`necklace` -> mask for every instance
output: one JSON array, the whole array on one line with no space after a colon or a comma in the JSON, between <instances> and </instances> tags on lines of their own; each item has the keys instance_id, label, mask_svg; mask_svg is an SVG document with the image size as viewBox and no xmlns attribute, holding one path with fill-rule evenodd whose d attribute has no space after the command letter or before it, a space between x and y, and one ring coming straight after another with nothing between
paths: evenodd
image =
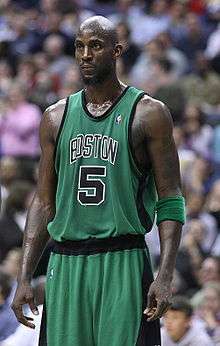
<instances>
[{"instance_id":1,"label":"necklace","mask_svg":"<svg viewBox=\"0 0 220 346\"><path fill-rule=\"evenodd\" d=\"M99 117L103 115L106 111L108 109L111 107L112 103L111 101L106 101L101 105L95 104L91 103L91 102L86 105L89 112L95 117Z\"/></svg>"}]
</instances>

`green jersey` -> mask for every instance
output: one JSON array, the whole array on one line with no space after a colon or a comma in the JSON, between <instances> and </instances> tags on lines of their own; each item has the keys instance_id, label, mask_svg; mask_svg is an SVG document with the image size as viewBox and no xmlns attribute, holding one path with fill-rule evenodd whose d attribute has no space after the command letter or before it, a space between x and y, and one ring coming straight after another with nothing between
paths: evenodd
<instances>
[{"instance_id":1,"label":"green jersey","mask_svg":"<svg viewBox=\"0 0 220 346\"><path fill-rule=\"evenodd\" d=\"M58 241L87 239L91 237L101 238L117 236L124 234L144 234L150 230L153 224L156 199L156 192L152 172L143 175L136 164L131 145L131 126L137 104L144 92L132 87L127 87L112 106L101 116L95 118L87 111L84 89L70 96L67 100L66 106L57 138L55 157L55 167L58 179L56 195L56 209L55 216L48 226L48 230L52 238Z\"/></svg>"}]
</instances>

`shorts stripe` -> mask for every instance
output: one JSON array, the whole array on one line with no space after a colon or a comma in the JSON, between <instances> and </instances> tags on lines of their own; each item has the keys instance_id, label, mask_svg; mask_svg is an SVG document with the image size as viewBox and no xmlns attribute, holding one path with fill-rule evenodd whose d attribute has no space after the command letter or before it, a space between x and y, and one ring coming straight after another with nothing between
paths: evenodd
<instances>
[{"instance_id":1,"label":"shorts stripe","mask_svg":"<svg viewBox=\"0 0 220 346\"><path fill-rule=\"evenodd\" d=\"M47 340L46 323L46 303L44 300L43 311L41 323L40 332L39 342L38 346L47 346Z\"/></svg>"},{"instance_id":2,"label":"shorts stripe","mask_svg":"<svg viewBox=\"0 0 220 346\"><path fill-rule=\"evenodd\" d=\"M137 341L136 346L161 346L160 327L160 323L159 319L155 320L157 321L147 322L147 318L146 315L142 314L142 317L139 332ZM147 305L147 296L150 285L153 281L153 275L149 265L149 261L146 255L146 253L144 253L144 264L142 282L143 301L142 310L143 311L146 309Z\"/></svg>"}]
</instances>

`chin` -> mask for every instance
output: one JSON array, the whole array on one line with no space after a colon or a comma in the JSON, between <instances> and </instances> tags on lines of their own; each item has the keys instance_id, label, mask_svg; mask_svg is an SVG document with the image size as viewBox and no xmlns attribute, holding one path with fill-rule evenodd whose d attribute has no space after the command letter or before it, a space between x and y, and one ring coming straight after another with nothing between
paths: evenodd
<instances>
[{"instance_id":1,"label":"chin","mask_svg":"<svg viewBox=\"0 0 220 346\"><path fill-rule=\"evenodd\" d=\"M95 82L95 78L93 77L84 76L82 77L84 84L89 85L97 84Z\"/></svg>"},{"instance_id":2,"label":"chin","mask_svg":"<svg viewBox=\"0 0 220 346\"><path fill-rule=\"evenodd\" d=\"M84 84L89 85L97 85L102 83L102 81L95 76L87 77L89 76L84 76L82 77Z\"/></svg>"}]
</instances>

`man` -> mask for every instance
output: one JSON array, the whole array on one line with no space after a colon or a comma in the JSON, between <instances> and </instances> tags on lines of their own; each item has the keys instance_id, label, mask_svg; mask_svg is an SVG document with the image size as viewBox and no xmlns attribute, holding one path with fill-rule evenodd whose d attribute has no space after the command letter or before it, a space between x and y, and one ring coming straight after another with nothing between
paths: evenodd
<instances>
[{"instance_id":1,"label":"man","mask_svg":"<svg viewBox=\"0 0 220 346\"><path fill-rule=\"evenodd\" d=\"M142 91L123 85L116 77L116 59L122 54L122 47L118 43L115 29L110 21L100 16L88 19L81 24L75 43L76 56L85 86L85 89L50 107L45 113L41 123L40 132L42 154L40 165L38 188L28 215L25 234L23 263L19 277L19 283L13 305L14 312L20 322L32 328L34 324L22 314L22 304L28 303L33 313L37 314L30 282L35 268L50 235L54 240L54 247L48 267L48 275L46 289L46 302L42 324L40 345L59 346L105 346L160 345L159 319L168 308L171 294L171 283L177 249L180 241L181 226L184 221L183 200L180 190L179 168L177 156L172 134L172 123L168 110L159 102L145 95ZM148 253L145 247L144 234L151 229L156 207L161 241L161 260L159 273L154 283ZM156 205L156 192L153 179L155 179L159 200ZM46 317L46 334L44 331Z\"/></svg>"},{"instance_id":2,"label":"man","mask_svg":"<svg viewBox=\"0 0 220 346\"><path fill-rule=\"evenodd\" d=\"M162 345L167 346L212 346L213 342L207 334L202 328L195 325L192 321L193 310L191 305L185 297L177 296L173 298L172 305L166 313L164 317L164 326L162 330Z\"/></svg>"}]
</instances>

